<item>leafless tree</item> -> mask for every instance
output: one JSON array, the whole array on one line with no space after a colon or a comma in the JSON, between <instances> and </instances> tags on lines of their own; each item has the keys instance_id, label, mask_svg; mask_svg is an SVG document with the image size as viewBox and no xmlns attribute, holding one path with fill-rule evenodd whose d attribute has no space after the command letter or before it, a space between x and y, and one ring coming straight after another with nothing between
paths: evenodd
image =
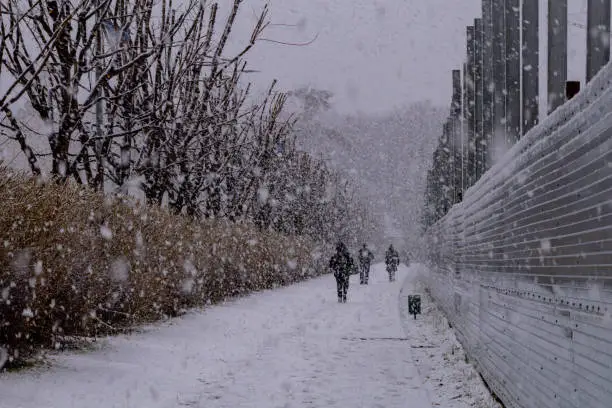
<instances>
[{"instance_id":1,"label":"leafless tree","mask_svg":"<svg viewBox=\"0 0 612 408\"><path fill-rule=\"evenodd\" d=\"M170 0L74 0L5 0L0 5L0 76L8 86L0 96L0 123L2 134L17 143L35 176L47 171L59 182L73 180L101 191L112 187L126 190L136 179L149 203L161 205L166 202L172 211L196 217L226 218L233 221L256 221L263 228L273 228L289 234L309 235L316 239L329 240L339 235L356 236L364 222L356 222L362 213L349 182L325 167L323 163L295 150L294 118L282 115L287 95L277 91L275 82L260 101L250 102L250 89L243 77L247 70L246 57L268 25L268 9L264 8L258 16L249 39L240 50L229 56L226 49L243 0L231 0L226 20L220 21L218 3L204 0L189 0L177 6ZM23 105L31 107L35 122L16 113ZM316 97L326 104L331 95L317 92Z\"/></svg>"}]
</instances>

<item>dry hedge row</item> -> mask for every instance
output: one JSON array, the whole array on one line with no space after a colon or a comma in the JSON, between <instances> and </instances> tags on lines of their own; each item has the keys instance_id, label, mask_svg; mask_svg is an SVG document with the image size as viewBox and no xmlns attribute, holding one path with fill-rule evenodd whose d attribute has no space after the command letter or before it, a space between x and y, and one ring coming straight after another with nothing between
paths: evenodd
<instances>
[{"instance_id":1,"label":"dry hedge row","mask_svg":"<svg viewBox=\"0 0 612 408\"><path fill-rule=\"evenodd\" d=\"M187 218L171 215L162 209L136 205L124 198L109 198L78 186L41 183L35 179L0 168L0 346L9 351L9 364L44 347L59 347L60 339L66 336L95 336L127 328L134 325L178 314L186 308L217 302L226 298L295 282L318 274L323 269L318 267L315 246L304 239L260 231L248 225L235 225L217 221L195 222Z\"/></svg>"}]
</instances>

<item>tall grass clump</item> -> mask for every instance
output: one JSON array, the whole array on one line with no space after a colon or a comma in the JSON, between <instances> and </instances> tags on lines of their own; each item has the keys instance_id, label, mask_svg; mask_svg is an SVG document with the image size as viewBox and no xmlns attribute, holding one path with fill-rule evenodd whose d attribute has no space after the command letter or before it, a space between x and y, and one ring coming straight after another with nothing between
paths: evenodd
<instances>
[{"instance_id":1,"label":"tall grass clump","mask_svg":"<svg viewBox=\"0 0 612 408\"><path fill-rule=\"evenodd\" d=\"M8 357L8 364L14 363L45 348L60 348L64 339L71 337L90 337L117 332L136 325L178 315L187 308L218 302L227 298L296 282L319 274L317 247L307 239L258 229L250 225L210 220L197 220L171 214L159 207L136 205L131 198L106 196L75 184L48 183L0 167L0 327L0 347Z\"/></svg>"}]
</instances>

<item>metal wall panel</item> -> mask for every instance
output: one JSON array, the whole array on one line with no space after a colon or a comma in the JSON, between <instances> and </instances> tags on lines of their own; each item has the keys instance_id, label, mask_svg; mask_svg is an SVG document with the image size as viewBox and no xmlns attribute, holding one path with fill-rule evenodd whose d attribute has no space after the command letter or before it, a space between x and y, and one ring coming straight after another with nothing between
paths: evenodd
<instances>
[{"instance_id":1,"label":"metal wall panel","mask_svg":"<svg viewBox=\"0 0 612 408\"><path fill-rule=\"evenodd\" d=\"M506 59L506 142L508 146L512 145L520 138L521 120L521 56L521 35L520 5L519 0L505 0Z\"/></svg>"},{"instance_id":2,"label":"metal wall panel","mask_svg":"<svg viewBox=\"0 0 612 408\"><path fill-rule=\"evenodd\" d=\"M612 67L606 66L581 92L533 128L466 192L462 203L455 205L445 217L427 231L424 248L429 252L430 273L426 278L431 294L447 315L466 351L490 386L507 407L524 408L543 407L608 408L612 406L612 111Z\"/></svg>"},{"instance_id":3,"label":"metal wall panel","mask_svg":"<svg viewBox=\"0 0 612 408\"><path fill-rule=\"evenodd\" d=\"M492 48L494 95L493 118L493 131L491 147L496 146L500 140L505 140L506 106L506 62L505 17L504 0L492 0L491 10L493 41Z\"/></svg>"},{"instance_id":4,"label":"metal wall panel","mask_svg":"<svg viewBox=\"0 0 612 408\"><path fill-rule=\"evenodd\" d=\"M457 69L452 71L452 75L453 93L451 107L451 122L450 133L452 148L453 186L453 204L460 202L463 193L462 186L462 154L461 127L462 96L461 75L461 71Z\"/></svg>"},{"instance_id":5,"label":"metal wall panel","mask_svg":"<svg viewBox=\"0 0 612 408\"><path fill-rule=\"evenodd\" d=\"M492 0L483 0L482 5L482 22L483 36L482 59L483 94L482 98L483 108L483 166L484 170L488 169L491 163L487 158L487 154L492 138L494 125L493 120L493 104L495 88L493 73L493 40L492 7Z\"/></svg>"},{"instance_id":6,"label":"metal wall panel","mask_svg":"<svg viewBox=\"0 0 612 408\"><path fill-rule=\"evenodd\" d=\"M522 134L526 133L534 126L538 123L539 109L539 6L539 1L527 0L522 0L522 85L523 95L522 128Z\"/></svg>"},{"instance_id":7,"label":"metal wall panel","mask_svg":"<svg viewBox=\"0 0 612 408\"><path fill-rule=\"evenodd\" d=\"M565 102L565 89L567 78L567 50L568 46L567 39L567 0L549 0L548 3L548 113L552 112Z\"/></svg>"},{"instance_id":8,"label":"metal wall panel","mask_svg":"<svg viewBox=\"0 0 612 408\"><path fill-rule=\"evenodd\" d=\"M466 105L465 113L467 144L467 188L476 182L476 134L475 130L476 118L476 85L475 70L476 64L475 55L476 39L474 26L467 26L466 31L466 48L467 58L465 79Z\"/></svg>"},{"instance_id":9,"label":"metal wall panel","mask_svg":"<svg viewBox=\"0 0 612 408\"><path fill-rule=\"evenodd\" d=\"M484 114L483 107L483 88L484 84L483 79L483 58L484 36L482 20L478 18L474 20L474 112L474 132L475 154L475 163L474 182L478 180L484 172L484 167L485 143L483 133Z\"/></svg>"},{"instance_id":10,"label":"metal wall panel","mask_svg":"<svg viewBox=\"0 0 612 408\"><path fill-rule=\"evenodd\" d=\"M596 75L599 70L608 63L610 56L610 30L611 4L611 0L589 0L587 11L587 49L586 72L586 80L590 81L592 77Z\"/></svg>"}]
</instances>

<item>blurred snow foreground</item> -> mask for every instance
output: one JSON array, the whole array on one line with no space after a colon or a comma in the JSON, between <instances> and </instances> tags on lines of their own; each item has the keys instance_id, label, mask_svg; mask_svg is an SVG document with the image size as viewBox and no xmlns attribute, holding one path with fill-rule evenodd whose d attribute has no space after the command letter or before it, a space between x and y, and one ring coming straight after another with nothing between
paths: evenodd
<instances>
[{"instance_id":1,"label":"blurred snow foreground","mask_svg":"<svg viewBox=\"0 0 612 408\"><path fill-rule=\"evenodd\" d=\"M463 353L443 317L424 295L424 314L415 321L407 314L406 294L414 291L414 278L421 266L399 267L397 282L389 283L383 264L373 266L370 286L361 286L353 275L347 304L337 304L334 277L326 276L285 288L261 293L213 307L201 312L195 311L170 323L146 327L140 334L110 338L102 342L97 350L84 353L60 354L51 359L51 367L0 374L0 408L139 407L338 407L397 407L426 408L437 406L452 408L496 406L471 366L464 362Z\"/></svg>"}]
</instances>

